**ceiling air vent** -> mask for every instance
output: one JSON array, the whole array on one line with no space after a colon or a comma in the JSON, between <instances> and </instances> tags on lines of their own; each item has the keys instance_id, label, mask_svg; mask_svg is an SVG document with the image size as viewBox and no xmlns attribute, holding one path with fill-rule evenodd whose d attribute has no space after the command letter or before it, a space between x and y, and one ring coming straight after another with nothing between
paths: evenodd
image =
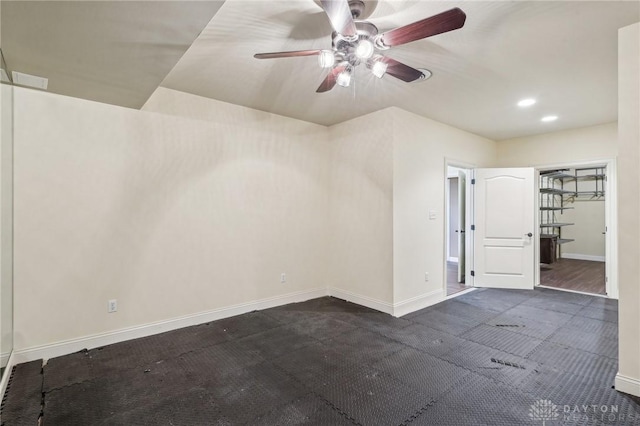
<instances>
[{"instance_id":1,"label":"ceiling air vent","mask_svg":"<svg viewBox=\"0 0 640 426\"><path fill-rule=\"evenodd\" d=\"M12 74L13 80L13 84L18 85L35 88L38 89L47 90L48 83L48 79L41 77L13 71Z\"/></svg>"}]
</instances>

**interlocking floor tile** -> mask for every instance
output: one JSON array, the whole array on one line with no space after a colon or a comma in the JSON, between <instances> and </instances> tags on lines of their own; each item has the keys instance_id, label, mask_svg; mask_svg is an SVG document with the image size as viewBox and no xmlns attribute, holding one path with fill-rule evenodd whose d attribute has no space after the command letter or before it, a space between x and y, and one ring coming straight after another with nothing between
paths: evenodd
<instances>
[{"instance_id":1,"label":"interlocking floor tile","mask_svg":"<svg viewBox=\"0 0 640 426\"><path fill-rule=\"evenodd\" d=\"M557 424L640 424L640 400L611 389L618 369L617 301L547 289L529 291L481 289L398 318L330 296L251 313L48 360L43 370L38 363L17 365L3 402L2 422L8 425L35 424L43 401L43 425L252 425L402 425L507 425L542 424L530 415L541 400L550 400L560 410ZM615 406L618 417L601 419L595 414L567 417L564 406ZM32 396L34 409L27 413L19 411Z\"/></svg>"}]
</instances>

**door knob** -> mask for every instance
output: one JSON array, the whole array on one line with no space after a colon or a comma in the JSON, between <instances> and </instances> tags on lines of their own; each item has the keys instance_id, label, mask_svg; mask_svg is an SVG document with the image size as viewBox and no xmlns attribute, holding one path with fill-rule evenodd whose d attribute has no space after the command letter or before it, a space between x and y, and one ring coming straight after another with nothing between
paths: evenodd
<instances>
[{"instance_id":1,"label":"door knob","mask_svg":"<svg viewBox=\"0 0 640 426\"><path fill-rule=\"evenodd\" d=\"M531 237L534 235L530 232L524 235L527 235L525 236Z\"/></svg>"}]
</instances>

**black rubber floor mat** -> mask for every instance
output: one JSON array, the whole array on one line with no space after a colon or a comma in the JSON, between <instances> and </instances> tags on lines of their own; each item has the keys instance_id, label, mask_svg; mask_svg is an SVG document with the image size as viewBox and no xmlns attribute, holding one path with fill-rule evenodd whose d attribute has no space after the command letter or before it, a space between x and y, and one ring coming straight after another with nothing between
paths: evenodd
<instances>
[{"instance_id":1,"label":"black rubber floor mat","mask_svg":"<svg viewBox=\"0 0 640 426\"><path fill-rule=\"evenodd\" d=\"M518 316L554 325L562 326L572 319L573 315L548 310L522 304L505 311L505 314L509 315Z\"/></svg>"},{"instance_id":2,"label":"black rubber floor mat","mask_svg":"<svg viewBox=\"0 0 640 426\"><path fill-rule=\"evenodd\" d=\"M456 301L469 304L483 309L501 312L513 307L534 296L535 292L524 293L501 290L485 289L485 291L473 291L462 295L456 298Z\"/></svg>"},{"instance_id":3,"label":"black rubber floor mat","mask_svg":"<svg viewBox=\"0 0 640 426\"><path fill-rule=\"evenodd\" d=\"M618 310L609 309L603 306L593 305L586 306L575 315L579 316L618 324Z\"/></svg>"},{"instance_id":4,"label":"black rubber floor mat","mask_svg":"<svg viewBox=\"0 0 640 426\"><path fill-rule=\"evenodd\" d=\"M125 412L118 413L107 419L95 424L101 426L112 426L116 425L129 426L148 426L155 425L178 426L230 426L235 424L223 415L211 396L205 389L193 389L170 397L153 400ZM79 424L81 423L62 423L66 425ZM44 426L50 426L48 422Z\"/></svg>"},{"instance_id":5,"label":"black rubber floor mat","mask_svg":"<svg viewBox=\"0 0 640 426\"><path fill-rule=\"evenodd\" d=\"M434 308L439 311L447 314L471 320L480 323L487 321L499 314L497 311L480 308L471 304L461 302L451 299L437 305Z\"/></svg>"},{"instance_id":6,"label":"black rubber floor mat","mask_svg":"<svg viewBox=\"0 0 640 426\"><path fill-rule=\"evenodd\" d=\"M301 333L296 330L286 326L279 327L245 337L236 341L239 345L249 351L254 351L266 359L270 359L278 357L290 351L294 351L317 341L306 334Z\"/></svg>"},{"instance_id":7,"label":"black rubber floor mat","mask_svg":"<svg viewBox=\"0 0 640 426\"><path fill-rule=\"evenodd\" d=\"M372 366L385 374L393 377L431 399L437 401L440 395L447 392L471 372L465 369L415 349L408 348L387 357Z\"/></svg>"},{"instance_id":8,"label":"black rubber floor mat","mask_svg":"<svg viewBox=\"0 0 640 426\"><path fill-rule=\"evenodd\" d=\"M332 346L347 358L353 362L360 363L371 364L402 349L403 345L389 338L377 333L359 328L353 330L345 333L325 342L325 344Z\"/></svg>"},{"instance_id":9,"label":"black rubber floor mat","mask_svg":"<svg viewBox=\"0 0 640 426\"><path fill-rule=\"evenodd\" d=\"M96 424L119 413L130 411L140 406L146 405L158 399L170 398L188 391L207 390L195 383L198 374L187 375L175 364L167 362L159 362L155 364L125 371L118 374L102 376L86 381L67 386L45 393L43 416L46 425L57 424L61 425L70 424Z\"/></svg>"},{"instance_id":10,"label":"black rubber floor mat","mask_svg":"<svg viewBox=\"0 0 640 426\"><path fill-rule=\"evenodd\" d=\"M536 297L526 300L521 304L527 306L532 306L537 308L563 313L573 315L580 311L584 306L578 304L566 302L560 300L556 300L551 297Z\"/></svg>"},{"instance_id":11,"label":"black rubber floor mat","mask_svg":"<svg viewBox=\"0 0 640 426\"><path fill-rule=\"evenodd\" d=\"M227 341L232 338L220 323L208 323L200 325L106 346L85 351L81 351L67 356L50 359L45 367L45 391L80 382L104 375L117 374L123 371L139 367L150 363L175 357L181 354Z\"/></svg>"},{"instance_id":12,"label":"black rubber floor mat","mask_svg":"<svg viewBox=\"0 0 640 426\"><path fill-rule=\"evenodd\" d=\"M228 318L217 321L213 323L220 327L233 338L240 338L265 331L279 326L282 324L263 312L251 312L249 313Z\"/></svg>"},{"instance_id":13,"label":"black rubber floor mat","mask_svg":"<svg viewBox=\"0 0 640 426\"><path fill-rule=\"evenodd\" d=\"M348 318L342 317L342 320L356 326L380 333L384 334L405 328L413 324L411 321L403 318L397 318L385 313L378 312L374 313L356 313Z\"/></svg>"},{"instance_id":14,"label":"black rubber floor mat","mask_svg":"<svg viewBox=\"0 0 640 426\"><path fill-rule=\"evenodd\" d=\"M589 306L596 308L610 310L617 312L618 310L618 300L614 299L610 299L601 297L593 297L589 303Z\"/></svg>"},{"instance_id":15,"label":"black rubber floor mat","mask_svg":"<svg viewBox=\"0 0 640 426\"><path fill-rule=\"evenodd\" d=\"M534 398L507 384L496 382L488 378L475 374L471 374L445 395L442 401L438 401L411 424L428 425L501 425L510 426L532 424L529 416L530 408L535 402Z\"/></svg>"},{"instance_id":16,"label":"black rubber floor mat","mask_svg":"<svg viewBox=\"0 0 640 426\"><path fill-rule=\"evenodd\" d=\"M304 386L285 373L275 368L269 363L265 363L252 367L247 375L248 380L243 383L239 383L235 388L223 396L216 399L222 414L226 417L232 419L237 423L243 424L250 423L254 418L263 416L272 411L275 407L288 404L299 399L310 392Z\"/></svg>"},{"instance_id":17,"label":"black rubber floor mat","mask_svg":"<svg viewBox=\"0 0 640 426\"><path fill-rule=\"evenodd\" d=\"M3 425L14 425L23 424L36 425L41 412L42 396L42 360L37 360L31 362L20 364L13 367L0 408L0 416Z\"/></svg>"},{"instance_id":18,"label":"black rubber floor mat","mask_svg":"<svg viewBox=\"0 0 640 426\"><path fill-rule=\"evenodd\" d=\"M328 339L350 331L355 329L357 327L339 319L334 315L329 313L320 313L289 324L288 327L295 332L308 335L318 340Z\"/></svg>"},{"instance_id":19,"label":"black rubber floor mat","mask_svg":"<svg viewBox=\"0 0 640 426\"><path fill-rule=\"evenodd\" d=\"M511 328L507 329L486 325L480 325L459 336L459 337L511 354L522 357L525 357L535 349L543 341L516 332Z\"/></svg>"},{"instance_id":20,"label":"black rubber floor mat","mask_svg":"<svg viewBox=\"0 0 640 426\"><path fill-rule=\"evenodd\" d=\"M288 404L276 406L268 413L254 419L253 424L267 425L290 426L304 425L313 426L322 426L333 425L337 426L346 425L354 425L355 423L337 410L330 406L328 402L315 395L309 394Z\"/></svg>"},{"instance_id":21,"label":"black rubber floor mat","mask_svg":"<svg viewBox=\"0 0 640 426\"><path fill-rule=\"evenodd\" d=\"M538 362L546 367L551 367L563 371L570 372L577 375L602 380L596 376L602 375L607 378L613 370L617 370L617 362L613 359L596 355L563 345L549 342L544 342L536 348L534 352L529 356L530 360Z\"/></svg>"},{"instance_id":22,"label":"black rubber floor mat","mask_svg":"<svg viewBox=\"0 0 640 426\"><path fill-rule=\"evenodd\" d=\"M364 425L379 425L402 424L404 420L416 415L422 408L433 402L428 396L414 390L390 376L373 369L367 369L363 367L349 372L340 380L331 381L318 392L325 400L339 412L350 418L355 422Z\"/></svg>"},{"instance_id":23,"label":"black rubber floor mat","mask_svg":"<svg viewBox=\"0 0 640 426\"><path fill-rule=\"evenodd\" d=\"M441 331L454 335L458 335L478 325L478 322L467 318L451 315L435 309L431 309L411 318L412 321L416 322Z\"/></svg>"},{"instance_id":24,"label":"black rubber floor mat","mask_svg":"<svg viewBox=\"0 0 640 426\"><path fill-rule=\"evenodd\" d=\"M447 361L478 374L506 384L516 386L528 376L530 372L540 368L537 362L492 348L469 341L465 345L440 357ZM515 367L507 364L519 366L524 368ZM495 362L491 360L497 360L502 362Z\"/></svg>"},{"instance_id":25,"label":"black rubber floor mat","mask_svg":"<svg viewBox=\"0 0 640 426\"><path fill-rule=\"evenodd\" d=\"M569 328L561 328L551 337L547 340L550 342L568 346L590 353L611 358L616 359L618 355L618 343L617 339L608 338L604 336Z\"/></svg>"},{"instance_id":26,"label":"black rubber floor mat","mask_svg":"<svg viewBox=\"0 0 640 426\"><path fill-rule=\"evenodd\" d=\"M617 340L617 304L606 299L547 290L523 291L482 289L398 319L342 300L327 297L244 315L50 360L45 368L44 425L130 425L341 424L518 425L531 423L530 408L544 397L558 404L618 404L620 412L633 417L639 401L610 389L618 367L614 355ZM600 424L593 419L570 419L564 424ZM560 312L564 306L576 315Z\"/></svg>"},{"instance_id":27,"label":"black rubber floor mat","mask_svg":"<svg viewBox=\"0 0 640 426\"><path fill-rule=\"evenodd\" d=\"M305 347L296 351L292 351L271 361L278 367L312 390L325 385L346 370L358 368L356 362L348 357L337 348L318 342L318 343Z\"/></svg>"},{"instance_id":28,"label":"black rubber floor mat","mask_svg":"<svg viewBox=\"0 0 640 426\"><path fill-rule=\"evenodd\" d=\"M430 328L421 324L414 324L406 328L385 333L386 336L396 341L408 346L436 356L444 354L462 345L468 341L457 337L448 333Z\"/></svg>"},{"instance_id":29,"label":"black rubber floor mat","mask_svg":"<svg viewBox=\"0 0 640 426\"><path fill-rule=\"evenodd\" d=\"M546 322L535 319L528 318L511 314L504 313L486 322L486 324L491 326L506 325L512 325L517 327L509 327L508 329L513 332L541 340L543 340L549 337L559 329L561 325L551 322Z\"/></svg>"},{"instance_id":30,"label":"black rubber floor mat","mask_svg":"<svg viewBox=\"0 0 640 426\"><path fill-rule=\"evenodd\" d=\"M556 301L576 304L584 306L590 304L594 299L598 299L598 296L594 296L583 294L545 288L536 289L536 297L545 298L552 301Z\"/></svg>"},{"instance_id":31,"label":"black rubber floor mat","mask_svg":"<svg viewBox=\"0 0 640 426\"><path fill-rule=\"evenodd\" d=\"M609 339L618 340L618 324L605 321L589 318L578 316L574 316L564 327L571 329L578 330L596 335L599 335Z\"/></svg>"}]
</instances>

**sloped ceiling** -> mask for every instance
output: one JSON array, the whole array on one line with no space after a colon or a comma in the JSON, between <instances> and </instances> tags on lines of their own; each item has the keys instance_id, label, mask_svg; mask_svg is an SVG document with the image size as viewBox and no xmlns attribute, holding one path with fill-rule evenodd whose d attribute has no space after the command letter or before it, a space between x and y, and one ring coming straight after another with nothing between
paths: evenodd
<instances>
[{"instance_id":1,"label":"sloped ceiling","mask_svg":"<svg viewBox=\"0 0 640 426\"><path fill-rule=\"evenodd\" d=\"M2 1L2 46L9 69L49 78L49 91L139 109L159 85L169 88L324 125L330 125L393 106L496 140L605 123L617 120L617 30L640 20L640 3L635 1L432 1L380 0L369 20L383 31L428 17L453 7L460 7L468 15L464 28L394 48L385 54L414 67L424 67L434 72L431 80L408 84L387 75L381 81L359 66L353 86L319 94L314 92L325 76L315 57L262 60L253 59L254 53L331 47L331 27L323 12L315 0L229 0L225 1ZM528 96L538 99L536 105L522 110L515 103ZM553 123L541 123L540 118L551 113L560 117Z\"/></svg>"},{"instance_id":2,"label":"sloped ceiling","mask_svg":"<svg viewBox=\"0 0 640 426\"><path fill-rule=\"evenodd\" d=\"M16 71L48 78L50 92L134 108L140 108L182 56L224 2L194 1L2 1L1 45L9 71Z\"/></svg>"}]
</instances>

